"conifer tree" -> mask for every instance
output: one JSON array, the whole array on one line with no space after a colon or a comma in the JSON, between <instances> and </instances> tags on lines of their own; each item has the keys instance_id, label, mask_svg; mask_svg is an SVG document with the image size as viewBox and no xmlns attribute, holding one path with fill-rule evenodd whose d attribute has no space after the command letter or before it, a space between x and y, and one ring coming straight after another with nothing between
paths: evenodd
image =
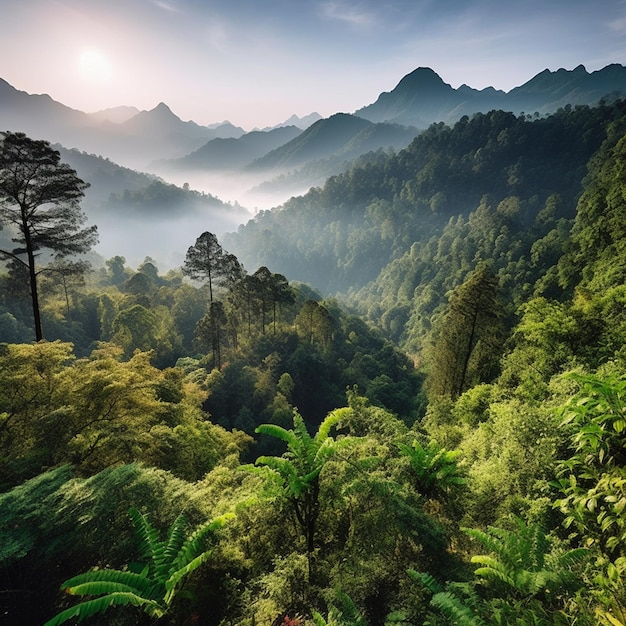
<instances>
[{"instance_id":1,"label":"conifer tree","mask_svg":"<svg viewBox=\"0 0 626 626\"><path fill-rule=\"evenodd\" d=\"M479 383L492 368L498 354L502 330L497 297L498 285L496 276L486 264L481 264L469 277L466 281L454 290L449 299L448 305L436 331L431 353L428 386L431 394L438 396L458 397L471 385Z\"/></svg>"},{"instance_id":2,"label":"conifer tree","mask_svg":"<svg viewBox=\"0 0 626 626\"><path fill-rule=\"evenodd\" d=\"M12 240L17 246L10 250L0 250L0 255L17 263L28 270L36 341L43 340L43 335L38 294L38 258L44 249L50 250L57 259L87 252L97 241L97 226L82 228L86 218L79 205L88 184L81 180L68 165L60 162L60 155L47 141L31 139L23 133L3 132L0 144L0 224L11 225L16 233Z\"/></svg>"}]
</instances>

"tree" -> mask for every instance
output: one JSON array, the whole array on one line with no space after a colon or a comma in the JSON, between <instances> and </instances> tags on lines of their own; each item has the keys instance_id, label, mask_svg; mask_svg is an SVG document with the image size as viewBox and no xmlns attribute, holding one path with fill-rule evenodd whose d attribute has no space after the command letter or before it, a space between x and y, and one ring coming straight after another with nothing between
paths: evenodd
<instances>
[{"instance_id":1,"label":"tree","mask_svg":"<svg viewBox=\"0 0 626 626\"><path fill-rule=\"evenodd\" d=\"M58 260L48 265L45 270L48 275L52 274L54 277L49 280L49 285L52 290L60 287L63 293L65 304L67 321L71 322L70 292L85 285L85 274L91 270L91 266L89 262L85 261L78 261Z\"/></svg>"},{"instance_id":2,"label":"tree","mask_svg":"<svg viewBox=\"0 0 626 626\"><path fill-rule=\"evenodd\" d=\"M210 346L212 350L214 367L221 371L221 359L222 333L227 320L223 305L221 301L215 301L210 303L208 312L197 322L195 333L196 339L204 346Z\"/></svg>"},{"instance_id":3,"label":"tree","mask_svg":"<svg viewBox=\"0 0 626 626\"><path fill-rule=\"evenodd\" d=\"M325 347L329 347L331 340L334 327L334 321L326 307L313 300L307 300L303 305L295 320L295 325L299 335L305 339L308 343L313 344L316 339Z\"/></svg>"},{"instance_id":4,"label":"tree","mask_svg":"<svg viewBox=\"0 0 626 626\"><path fill-rule=\"evenodd\" d=\"M235 256L225 252L214 234L205 232L196 239L195 245L188 248L183 268L183 273L193 279L206 281L209 288L209 301L213 302L214 288L231 279L237 274L241 272L241 267Z\"/></svg>"},{"instance_id":5,"label":"tree","mask_svg":"<svg viewBox=\"0 0 626 626\"><path fill-rule=\"evenodd\" d=\"M41 341L43 337L37 286L37 259L44 248L50 250L57 259L72 255L86 253L97 241L97 226L81 228L87 218L78 206L88 184L77 177L76 172L66 164L60 162L60 155L47 141L30 139L23 133L3 132L0 147L0 222L14 227L18 231L12 240L17 246L11 250L0 250L2 256L16 261L28 269L36 340Z\"/></svg>"},{"instance_id":6,"label":"tree","mask_svg":"<svg viewBox=\"0 0 626 626\"><path fill-rule=\"evenodd\" d=\"M286 443L288 450L282 457L262 456L256 460L256 464L267 467L279 480L292 507L305 542L307 554L310 561L316 546L317 525L320 509L320 474L325 465L336 452L351 443L350 437L336 440L330 435L331 430L341 419L347 411L339 409L330 413L319 426L318 431L314 436L310 435L302 417L295 411L293 417L293 429L287 430L275 424L263 424L257 427L256 432L276 437Z\"/></svg>"},{"instance_id":7,"label":"tree","mask_svg":"<svg viewBox=\"0 0 626 626\"><path fill-rule=\"evenodd\" d=\"M439 326L433 348L428 383L430 391L436 395L456 398L472 385L483 381L491 372L499 354L502 337L498 304L498 283L496 277L486 264L481 264L464 283L454 290Z\"/></svg>"},{"instance_id":8,"label":"tree","mask_svg":"<svg viewBox=\"0 0 626 626\"><path fill-rule=\"evenodd\" d=\"M152 618L158 619L167 613L178 592L182 580L205 563L211 554L210 541L214 539L215 532L222 527L232 514L217 518L198 527L192 534L185 536L184 531L186 520L181 514L171 526L166 540L160 540L156 530L145 515L132 507L129 514L134 524L142 556L147 563L139 568L129 568L124 570L96 569L69 579L61 586L69 595L98 596L63 611L47 622L45 626L56 626L76 617L80 620L104 612L112 606L137 606Z\"/></svg>"}]
</instances>

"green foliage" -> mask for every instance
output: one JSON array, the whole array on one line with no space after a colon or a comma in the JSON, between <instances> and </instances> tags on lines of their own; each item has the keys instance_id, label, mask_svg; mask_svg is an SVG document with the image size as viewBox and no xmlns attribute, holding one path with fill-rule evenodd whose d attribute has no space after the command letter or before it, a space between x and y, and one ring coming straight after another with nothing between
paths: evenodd
<instances>
[{"instance_id":1,"label":"green foliage","mask_svg":"<svg viewBox=\"0 0 626 626\"><path fill-rule=\"evenodd\" d=\"M146 516L132 507L129 514L134 523L141 559L146 561L145 566L137 571L127 570L97 569L74 577L62 583L62 588L70 595L101 597L82 602L74 607L65 610L47 622L44 626L55 626L77 617L79 622L98 613L102 613L113 606L138 606L152 618L159 618L166 614L184 578L203 564L210 556L208 542L214 539L214 533L225 524L228 517L218 518L199 527L189 536L184 535L185 519L181 514L173 523L165 540L159 540L157 532Z\"/></svg>"},{"instance_id":2,"label":"green foliage","mask_svg":"<svg viewBox=\"0 0 626 626\"><path fill-rule=\"evenodd\" d=\"M400 443L398 446L402 454L408 458L415 475L416 486L419 492L427 497L445 497L453 488L464 485L466 481L456 459L457 459L461 451L450 451L440 447L436 440L431 440L425 448L415 439L411 446Z\"/></svg>"},{"instance_id":3,"label":"green foliage","mask_svg":"<svg viewBox=\"0 0 626 626\"><path fill-rule=\"evenodd\" d=\"M568 550L561 552L550 549L550 540L537 524L527 525L521 518L516 518L516 529L512 530L490 527L485 531L474 529L464 529L469 536L478 541L489 550L490 554L473 556L471 561L481 566L475 570L474 574L496 588L503 587L517 599L541 596L543 601L549 604L557 599L562 592L580 583L571 568L586 558L588 551L582 548Z\"/></svg>"},{"instance_id":4,"label":"green foliage","mask_svg":"<svg viewBox=\"0 0 626 626\"><path fill-rule=\"evenodd\" d=\"M281 457L261 456L256 460L256 464L267 468L280 479L285 495L292 503L293 509L304 538L307 553L311 554L315 549L320 493L319 480L321 471L334 454L351 443L349 439L336 440L331 437L331 430L341 420L342 412L337 410L327 416L314 436L310 435L301 416L294 410L293 419L293 429L289 430L273 424L265 424L258 427L255 432L272 436L287 444L287 452Z\"/></svg>"},{"instance_id":5,"label":"green foliage","mask_svg":"<svg viewBox=\"0 0 626 626\"><path fill-rule=\"evenodd\" d=\"M456 398L469 388L481 382L490 382L501 349L504 333L499 321L500 309L497 297L497 279L487 265L483 264L474 271L465 282L452 292L447 306L438 324L435 325L433 346L429 358L428 393L437 396L448 396Z\"/></svg>"},{"instance_id":6,"label":"green foliage","mask_svg":"<svg viewBox=\"0 0 626 626\"><path fill-rule=\"evenodd\" d=\"M312 616L315 626L367 626L367 622L361 612L350 597L350 596L342 592L337 592L335 598L330 602L326 619L318 612L314 611Z\"/></svg>"},{"instance_id":7,"label":"green foliage","mask_svg":"<svg viewBox=\"0 0 626 626\"><path fill-rule=\"evenodd\" d=\"M624 469L626 462L626 379L623 375L583 376L572 374L572 378L580 385L580 390L563 408L563 426L567 426L572 434L572 456L560 464L558 485L564 496L555 503L566 516L564 524L584 534L587 545L596 545L608 555L614 557L625 556L623 547L626 543L626 520L624 513L626 506L626 474Z\"/></svg>"}]
</instances>

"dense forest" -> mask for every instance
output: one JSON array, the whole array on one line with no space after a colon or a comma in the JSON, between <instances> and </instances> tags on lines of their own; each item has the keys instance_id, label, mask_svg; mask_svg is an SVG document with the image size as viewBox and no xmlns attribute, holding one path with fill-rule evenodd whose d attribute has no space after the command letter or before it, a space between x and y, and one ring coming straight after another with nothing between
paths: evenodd
<instances>
[{"instance_id":1,"label":"dense forest","mask_svg":"<svg viewBox=\"0 0 626 626\"><path fill-rule=\"evenodd\" d=\"M7 253L0 280L0 607L6 623L219 624L301 626L626 624L626 102L562 109L549 118L494 112L464 118L454 125L434 124L404 150L365 155L323 186L259 216L220 242L211 232L193 233L183 267L162 274L153 258L133 270L121 256L89 265L68 254L42 261L38 273L20 261L28 242ZM33 275L38 289L42 340L33 323Z\"/></svg>"}]
</instances>

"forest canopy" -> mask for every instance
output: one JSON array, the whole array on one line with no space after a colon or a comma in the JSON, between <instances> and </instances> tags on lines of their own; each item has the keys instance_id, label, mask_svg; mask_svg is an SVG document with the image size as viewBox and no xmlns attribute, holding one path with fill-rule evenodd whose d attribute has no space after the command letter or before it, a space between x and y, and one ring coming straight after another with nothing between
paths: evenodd
<instances>
[{"instance_id":1,"label":"forest canopy","mask_svg":"<svg viewBox=\"0 0 626 626\"><path fill-rule=\"evenodd\" d=\"M163 274L149 257L135 270L119 255L78 273L45 272L40 279L43 341L35 341L28 279L10 262L0 272L0 496L0 605L7 623L62 623L81 618L92 624L188 623L292 626L464 624L626 625L626 418L625 153L626 104L617 102L593 107L566 107L550 117L517 116L497 111L430 127L402 152L369 154L341 175L253 221L220 242L211 232L192 234L184 267Z\"/></svg>"}]
</instances>

